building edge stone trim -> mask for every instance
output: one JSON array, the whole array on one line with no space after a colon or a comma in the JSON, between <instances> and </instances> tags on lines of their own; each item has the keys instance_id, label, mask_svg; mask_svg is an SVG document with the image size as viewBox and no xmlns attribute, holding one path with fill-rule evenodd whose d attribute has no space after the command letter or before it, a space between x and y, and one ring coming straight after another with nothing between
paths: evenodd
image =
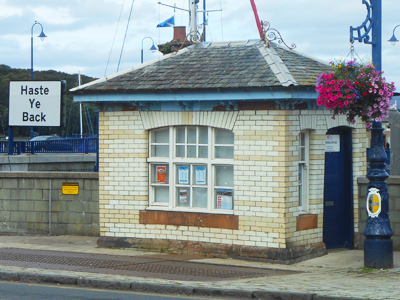
<instances>
[{"instance_id":1,"label":"building edge stone trim","mask_svg":"<svg viewBox=\"0 0 400 300\"><path fill-rule=\"evenodd\" d=\"M322 256L327 254L326 246L323 242L302 246L298 246L286 249L278 248L256 247L237 245L229 245L214 243L202 243L176 240L160 239L150 239L119 237L112 237L100 236L97 242L98 247L103 248L134 248L144 250L154 251L163 253L197 255L208 257L220 257L225 258L229 257L238 259L251 260L262 260L266 262L281 264L291 264Z\"/></svg>"}]
</instances>

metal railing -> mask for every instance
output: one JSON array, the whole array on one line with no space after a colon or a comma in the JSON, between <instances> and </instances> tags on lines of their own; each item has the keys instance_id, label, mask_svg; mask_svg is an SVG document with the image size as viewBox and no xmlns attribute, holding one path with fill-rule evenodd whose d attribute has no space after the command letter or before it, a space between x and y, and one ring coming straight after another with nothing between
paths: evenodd
<instances>
[{"instance_id":1,"label":"metal railing","mask_svg":"<svg viewBox=\"0 0 400 300\"><path fill-rule=\"evenodd\" d=\"M97 153L98 149L98 137L91 137L89 138L69 138L57 140L33 141L20 141L14 142L13 149L14 147L13 154L26 154L49 153ZM0 143L0 153L8 153L9 145L9 141L2 140Z\"/></svg>"}]
</instances>

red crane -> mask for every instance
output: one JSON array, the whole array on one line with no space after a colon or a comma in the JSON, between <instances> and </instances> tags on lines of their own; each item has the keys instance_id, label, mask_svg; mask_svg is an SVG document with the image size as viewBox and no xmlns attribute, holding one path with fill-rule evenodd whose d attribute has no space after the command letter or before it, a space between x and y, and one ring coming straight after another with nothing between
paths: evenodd
<instances>
[{"instance_id":1,"label":"red crane","mask_svg":"<svg viewBox=\"0 0 400 300\"><path fill-rule=\"evenodd\" d=\"M261 40L262 38L263 40L262 27L258 14L255 2L253 1L255 0L250 0L252 6L256 21L257 26L260 36Z\"/></svg>"}]
</instances>

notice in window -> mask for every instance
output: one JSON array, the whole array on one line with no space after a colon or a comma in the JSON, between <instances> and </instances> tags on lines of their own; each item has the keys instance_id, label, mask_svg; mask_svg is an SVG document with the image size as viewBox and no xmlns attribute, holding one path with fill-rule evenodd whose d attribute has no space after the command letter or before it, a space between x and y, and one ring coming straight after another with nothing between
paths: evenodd
<instances>
[{"instance_id":1,"label":"notice in window","mask_svg":"<svg viewBox=\"0 0 400 300\"><path fill-rule=\"evenodd\" d=\"M179 166L178 169L178 180L179 184L189 184L189 167L187 166Z\"/></svg>"},{"instance_id":2,"label":"notice in window","mask_svg":"<svg viewBox=\"0 0 400 300\"><path fill-rule=\"evenodd\" d=\"M166 166L158 166L156 167L157 175L157 182L160 183L166 183Z\"/></svg>"},{"instance_id":3,"label":"notice in window","mask_svg":"<svg viewBox=\"0 0 400 300\"><path fill-rule=\"evenodd\" d=\"M187 190L180 190L179 193L179 202L182 203L187 203Z\"/></svg>"},{"instance_id":4,"label":"notice in window","mask_svg":"<svg viewBox=\"0 0 400 300\"><path fill-rule=\"evenodd\" d=\"M196 184L197 185L205 185L206 183L206 167L204 166L196 166L195 170Z\"/></svg>"},{"instance_id":5,"label":"notice in window","mask_svg":"<svg viewBox=\"0 0 400 300\"><path fill-rule=\"evenodd\" d=\"M230 189L218 189L217 192L217 209L219 209L232 210L233 204L232 190Z\"/></svg>"}]
</instances>

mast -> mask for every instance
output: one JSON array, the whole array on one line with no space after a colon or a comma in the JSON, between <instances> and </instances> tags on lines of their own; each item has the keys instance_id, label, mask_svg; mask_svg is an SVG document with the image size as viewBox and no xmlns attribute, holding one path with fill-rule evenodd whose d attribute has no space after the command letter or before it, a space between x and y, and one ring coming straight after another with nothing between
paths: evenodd
<instances>
[{"instance_id":1,"label":"mast","mask_svg":"<svg viewBox=\"0 0 400 300\"><path fill-rule=\"evenodd\" d=\"M206 13L211 12L223 11L221 10L223 9L215 10L206 10L206 5L205 0L203 0L203 3L204 11L198 11L197 6L197 4L201 1L199 0L189 0L189 11L188 9L180 8L175 5L173 6L165 4L158 2L159 5L161 5L189 12L189 27L190 25L189 34L189 38L190 42L202 42L200 41L201 33L200 35L197 29L198 27L197 20L197 14L198 12L203 13L203 20L204 24L203 25L205 28L206 24ZM204 40L202 41L205 41L205 31L204 34Z\"/></svg>"},{"instance_id":2,"label":"mast","mask_svg":"<svg viewBox=\"0 0 400 300\"><path fill-rule=\"evenodd\" d=\"M207 41L206 40L206 21L207 23L206 16L206 0L204 0L203 3L203 25L204 27L203 42Z\"/></svg>"},{"instance_id":3,"label":"mast","mask_svg":"<svg viewBox=\"0 0 400 300\"><path fill-rule=\"evenodd\" d=\"M80 136L82 139L83 135L83 130L82 113L82 102L79 103L80 113ZM82 85L81 84L81 74L79 70L78 75L78 86Z\"/></svg>"},{"instance_id":4,"label":"mast","mask_svg":"<svg viewBox=\"0 0 400 300\"><path fill-rule=\"evenodd\" d=\"M189 28L190 36L190 40L192 41L196 41L197 37L198 39L197 28L197 6L196 4L200 1L198 0L189 0L189 8L190 30Z\"/></svg>"}]
</instances>

